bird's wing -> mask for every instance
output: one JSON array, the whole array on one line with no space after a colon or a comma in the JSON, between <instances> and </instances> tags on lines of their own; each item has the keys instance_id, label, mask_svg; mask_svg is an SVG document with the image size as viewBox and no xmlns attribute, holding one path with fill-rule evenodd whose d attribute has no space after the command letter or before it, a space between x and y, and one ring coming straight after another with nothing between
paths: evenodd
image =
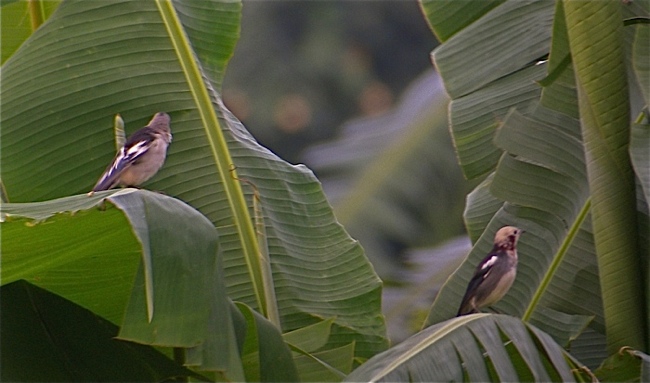
<instances>
[{"instance_id":1,"label":"bird's wing","mask_svg":"<svg viewBox=\"0 0 650 383\"><path fill-rule=\"evenodd\" d=\"M475 292L478 287L485 279L489 274L497 260L498 255L494 252L491 252L481 261L468 285L467 289L464 295L460 305L459 314L467 309L466 307L469 303L469 301Z\"/></svg>"},{"instance_id":2,"label":"bird's wing","mask_svg":"<svg viewBox=\"0 0 650 383\"><path fill-rule=\"evenodd\" d=\"M113 160L93 189L93 191L97 191L110 189L118 183L120 175L140 157L148 151L151 143L155 137L144 129L140 129L131 136L129 138L123 147L118 152Z\"/></svg>"}]
</instances>

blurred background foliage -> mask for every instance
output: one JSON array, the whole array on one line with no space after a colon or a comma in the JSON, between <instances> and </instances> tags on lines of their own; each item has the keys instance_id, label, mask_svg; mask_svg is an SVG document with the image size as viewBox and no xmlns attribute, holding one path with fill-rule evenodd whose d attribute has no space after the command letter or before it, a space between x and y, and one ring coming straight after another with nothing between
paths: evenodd
<instances>
[{"instance_id":1,"label":"blurred background foliage","mask_svg":"<svg viewBox=\"0 0 650 383\"><path fill-rule=\"evenodd\" d=\"M352 117L378 115L391 108L399 94L425 70L431 68L429 54L437 44L423 18L417 2L380 1L376 2L311 1L307 2L285 1L245 1L242 10L241 36L227 71L223 86L224 97L228 106L256 137L262 143L290 162L301 162L300 150L314 141L333 137L341 124Z\"/></svg>"},{"instance_id":2,"label":"blurred background foliage","mask_svg":"<svg viewBox=\"0 0 650 383\"><path fill-rule=\"evenodd\" d=\"M471 248L462 220L465 196L476 183L467 182L462 176L448 131L447 114L448 98L437 75L432 68L430 53L438 44L428 27L416 2L392 1L359 2L327 1L257 1L244 3L241 36L223 82L224 102L260 143L291 163L304 163L316 173L340 221L351 235L360 242L385 284L383 308L391 338L395 343L417 331L439 288Z\"/></svg>"}]
</instances>

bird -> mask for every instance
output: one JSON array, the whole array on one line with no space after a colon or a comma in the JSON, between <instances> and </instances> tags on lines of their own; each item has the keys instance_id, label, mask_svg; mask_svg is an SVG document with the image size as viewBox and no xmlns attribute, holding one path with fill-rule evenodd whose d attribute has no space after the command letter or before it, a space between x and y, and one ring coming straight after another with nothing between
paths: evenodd
<instances>
[{"instance_id":1,"label":"bird","mask_svg":"<svg viewBox=\"0 0 650 383\"><path fill-rule=\"evenodd\" d=\"M89 194L99 191L107 190L119 185L127 187L136 187L154 176L162 166L166 158L167 149L172 139L170 127L170 116L166 113L160 112L155 114L148 124L131 135L126 141L123 147L119 150L111 163L106 169Z\"/></svg>"},{"instance_id":2,"label":"bird","mask_svg":"<svg viewBox=\"0 0 650 383\"><path fill-rule=\"evenodd\" d=\"M461 303L457 316L461 316L474 313L478 313L480 308L489 306L500 300L508 291L515 280L518 256L516 247L518 239L524 231L514 226L506 226L499 229L496 233L492 250L478 265L473 276L470 281Z\"/></svg>"}]
</instances>

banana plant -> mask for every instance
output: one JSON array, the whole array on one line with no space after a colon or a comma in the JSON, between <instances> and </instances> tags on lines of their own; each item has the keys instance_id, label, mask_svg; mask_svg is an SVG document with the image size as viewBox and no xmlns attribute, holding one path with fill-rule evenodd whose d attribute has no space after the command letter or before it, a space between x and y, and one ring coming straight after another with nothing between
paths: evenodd
<instances>
[{"instance_id":1,"label":"banana plant","mask_svg":"<svg viewBox=\"0 0 650 383\"><path fill-rule=\"evenodd\" d=\"M64 1L4 63L2 69L1 161L3 235L2 288L24 280L57 295L119 326L118 338L157 347L177 360L211 380L307 380L320 370L328 380L340 380L357 363L387 348L384 322L380 312L381 283L358 244L336 220L316 178L307 167L290 165L259 145L220 100L219 87L240 32L241 3L228 1ZM125 189L86 195L115 152L114 116L119 113L129 134L160 110L170 114L173 139L164 168L144 187L161 193ZM268 366L295 366L272 371ZM317 334L318 343L305 342ZM3 315L15 309L3 307ZM280 337L302 329L297 335Z\"/></svg>"},{"instance_id":2,"label":"banana plant","mask_svg":"<svg viewBox=\"0 0 650 383\"><path fill-rule=\"evenodd\" d=\"M464 263L450 276L432 306L422 331L392 350L377 355L347 378L351 381L438 380L484 381L488 380L529 381L601 379L611 381L648 379L650 269L648 261L648 180L650 140L648 64L649 2L587 1L421 1L421 8L441 45L431 55L451 100L449 106L451 133L465 177L482 181L468 196L464 219L474 246ZM508 316L508 324L501 315L480 314L453 319L474 268L491 247L494 232L503 225L514 225L527 230L520 242L517 280L505 298L493 309ZM549 349L548 342L562 346Z\"/></svg>"}]
</instances>

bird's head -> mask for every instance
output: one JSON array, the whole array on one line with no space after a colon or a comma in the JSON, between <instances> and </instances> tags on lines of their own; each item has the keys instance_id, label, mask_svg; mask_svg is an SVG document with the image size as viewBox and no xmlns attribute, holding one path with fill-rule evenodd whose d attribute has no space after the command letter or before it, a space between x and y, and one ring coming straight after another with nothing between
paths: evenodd
<instances>
[{"instance_id":1,"label":"bird's head","mask_svg":"<svg viewBox=\"0 0 650 383\"><path fill-rule=\"evenodd\" d=\"M156 113L148 124L148 126L156 130L169 131L170 117L167 113L161 112Z\"/></svg>"},{"instance_id":2,"label":"bird's head","mask_svg":"<svg viewBox=\"0 0 650 383\"><path fill-rule=\"evenodd\" d=\"M520 236L524 231L516 227L512 226L505 226L498 230L495 236L494 245L499 248L506 250L510 250L515 249L516 244Z\"/></svg>"}]
</instances>

